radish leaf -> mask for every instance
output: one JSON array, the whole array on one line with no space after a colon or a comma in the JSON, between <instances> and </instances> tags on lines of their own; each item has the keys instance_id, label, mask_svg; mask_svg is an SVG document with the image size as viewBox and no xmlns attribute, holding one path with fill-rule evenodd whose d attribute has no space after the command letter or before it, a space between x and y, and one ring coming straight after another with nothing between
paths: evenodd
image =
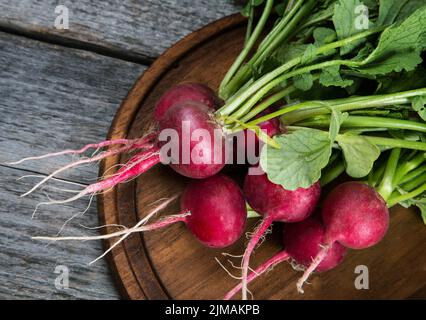
<instances>
[{"instance_id":1,"label":"radish leaf","mask_svg":"<svg viewBox=\"0 0 426 320\"><path fill-rule=\"evenodd\" d=\"M295 77L294 76L293 82L295 87L303 91L307 91L311 89L313 85L314 79L313 81L313 77L311 73L307 73L299 75Z\"/></svg>"},{"instance_id":2,"label":"radish leaf","mask_svg":"<svg viewBox=\"0 0 426 320\"><path fill-rule=\"evenodd\" d=\"M333 21L337 34L338 39L344 39L357 34L365 30L356 25L360 17L359 7L360 9L363 4L358 0L340 0L338 4L336 4L333 17ZM347 54L351 52L359 45L365 41L364 39L361 39L356 42L345 46L340 49L340 54L343 55Z\"/></svg>"},{"instance_id":3,"label":"radish leaf","mask_svg":"<svg viewBox=\"0 0 426 320\"><path fill-rule=\"evenodd\" d=\"M426 98L425 96L421 96L413 99L412 104L413 108L425 122L426 120Z\"/></svg>"},{"instance_id":4,"label":"radish leaf","mask_svg":"<svg viewBox=\"0 0 426 320\"><path fill-rule=\"evenodd\" d=\"M403 70L409 71L413 70L422 62L421 53L426 46L426 6L422 7L400 24L387 28L382 34L377 47L363 63L365 66L358 68L361 72L372 75L383 75L394 71L399 72Z\"/></svg>"},{"instance_id":5,"label":"radish leaf","mask_svg":"<svg viewBox=\"0 0 426 320\"><path fill-rule=\"evenodd\" d=\"M337 139L338 144L342 148L345 159L346 165L346 171L348 175L354 178L360 178L364 177L369 174L369 173L373 167L374 163L380 155L380 149L375 145L369 142L368 140L361 136L355 135L340 135Z\"/></svg>"},{"instance_id":6,"label":"radish leaf","mask_svg":"<svg viewBox=\"0 0 426 320\"><path fill-rule=\"evenodd\" d=\"M321 171L327 164L331 155L332 145L327 132L314 129L304 128L291 133L277 136L273 139L282 147L280 149L276 149L269 146L263 148L260 162L261 166L268 176L269 180L276 184L281 184L286 190L294 190L298 188L308 188L314 183L318 181L321 175Z\"/></svg>"},{"instance_id":7,"label":"radish leaf","mask_svg":"<svg viewBox=\"0 0 426 320\"><path fill-rule=\"evenodd\" d=\"M378 25L389 25L395 22L397 17L400 13L402 8L411 0L380 0L380 4L379 15L377 22Z\"/></svg>"},{"instance_id":8,"label":"radish leaf","mask_svg":"<svg viewBox=\"0 0 426 320\"><path fill-rule=\"evenodd\" d=\"M331 66L323 69L320 76L319 82L323 85L327 87L331 86L344 87L342 88L347 87L352 85L353 84L353 80L345 79L342 78L340 74L340 66L336 65L337 66Z\"/></svg>"}]
</instances>

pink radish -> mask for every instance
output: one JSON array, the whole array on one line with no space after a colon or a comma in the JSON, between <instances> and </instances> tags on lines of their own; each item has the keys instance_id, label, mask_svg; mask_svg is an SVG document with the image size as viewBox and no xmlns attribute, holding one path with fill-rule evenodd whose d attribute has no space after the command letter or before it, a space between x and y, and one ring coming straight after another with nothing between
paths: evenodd
<instances>
[{"instance_id":1,"label":"pink radish","mask_svg":"<svg viewBox=\"0 0 426 320\"><path fill-rule=\"evenodd\" d=\"M323 204L322 211L322 216L326 230L324 239L323 248L317 255L312 263L299 280L297 286L299 292L303 293L302 287L304 283L310 275L325 258L332 245L337 242L348 248L355 249L362 249L370 247L378 243L385 236L389 223L389 212L385 201L375 189L361 182L349 182L341 184L337 187L328 195Z\"/></svg>"},{"instance_id":2,"label":"pink radish","mask_svg":"<svg viewBox=\"0 0 426 320\"><path fill-rule=\"evenodd\" d=\"M321 245L324 241L325 228L321 222L317 217L310 217L302 222L287 224L284 226L283 239L285 250L281 251L255 269L247 278L247 282L249 283L268 270L272 267L282 262L290 259L299 266L304 268L308 267L312 260L318 253L321 249ZM328 252L324 260L319 264L315 270L317 272L324 272L334 268L342 262L346 253L347 249L338 243L334 243ZM228 300L234 296L242 287L240 283L227 293L224 299Z\"/></svg>"},{"instance_id":3,"label":"pink radish","mask_svg":"<svg viewBox=\"0 0 426 320\"><path fill-rule=\"evenodd\" d=\"M179 139L175 139L171 141L171 149L175 148L179 150L178 155L179 159L173 159L170 165L174 170L183 175L192 178L205 178L213 175L217 173L224 167L226 162L225 155L225 139L220 126L215 120L208 107L195 102L188 101L174 105L168 110L160 121L160 131L168 129L173 129L179 135ZM185 151L185 145L184 136L192 136L201 129L203 129L202 134L208 136L201 136L198 141L189 140ZM185 123L187 127L187 131L185 134Z\"/></svg>"},{"instance_id":4,"label":"pink radish","mask_svg":"<svg viewBox=\"0 0 426 320\"><path fill-rule=\"evenodd\" d=\"M244 230L247 214L244 196L237 183L225 175L220 174L209 178L201 180L192 180L183 193L181 199L181 213L177 215L172 215L149 225L138 225L133 228L127 229L104 235L89 237L34 237L34 239L55 241L74 240L90 240L107 239L117 237L122 237L135 232L143 232L162 228L177 222L184 222L193 235L203 244L209 247L218 248L223 248L232 244L240 238Z\"/></svg>"},{"instance_id":5,"label":"pink radish","mask_svg":"<svg viewBox=\"0 0 426 320\"><path fill-rule=\"evenodd\" d=\"M77 161L59 169L44 178L23 196L28 195L50 179L67 170L80 165L99 161L109 156L137 151L135 155L112 176L104 178L98 182L88 186L67 200L56 200L40 204L57 204L66 203L88 195L94 195L109 190L118 184L123 183L138 176L163 160L160 155L161 147L166 144L159 140L160 132L169 129L178 134L171 143L176 148L179 154L174 160L178 163L171 163L171 167L183 175L193 178L205 178L216 174L223 168L226 162L225 151L225 136L222 126L218 124L213 114L213 108L217 107L218 101L212 90L201 84L190 83L179 85L169 90L157 104L155 113L159 121L157 130L148 134L141 138L131 140L125 139L106 141L96 144L90 144L79 150L68 150L43 156L24 159L13 164L20 163L24 161L66 154L81 154L91 148L113 147L112 149L100 153L94 156ZM207 133L210 137L199 136L193 139L193 134L198 132ZM181 160L188 155L188 161ZM188 130L185 131L184 125L188 125Z\"/></svg>"},{"instance_id":6,"label":"pink radish","mask_svg":"<svg viewBox=\"0 0 426 320\"><path fill-rule=\"evenodd\" d=\"M234 143L234 153L233 164L245 164L256 165L258 162L258 158L260 154L263 142L261 142L255 132L247 129L236 134L244 135L244 143ZM258 124L259 128L270 137L274 136L281 132L280 122L278 118L274 118ZM265 115L273 111L270 107L268 110L264 111L257 116L258 117Z\"/></svg>"},{"instance_id":7,"label":"pink radish","mask_svg":"<svg viewBox=\"0 0 426 320\"><path fill-rule=\"evenodd\" d=\"M253 209L264 217L259 227L254 233L246 248L242 261L242 296L243 300L247 300L247 277L249 265L249 260L252 252L260 239L274 221L285 222L298 222L307 218L314 210L320 196L320 184L316 183L310 187L305 189L301 188L291 191L285 189L281 186L270 182L265 173L260 175L247 175L244 184L244 193L249 204Z\"/></svg>"},{"instance_id":8,"label":"pink radish","mask_svg":"<svg viewBox=\"0 0 426 320\"><path fill-rule=\"evenodd\" d=\"M187 102L188 101L197 102L206 106L212 109L217 109L220 105L220 101L212 89L203 84L199 83L183 83L175 86L166 91L158 101L156 105L154 113L154 117L156 121L160 121L163 117L167 111L171 107L179 103Z\"/></svg>"}]
</instances>

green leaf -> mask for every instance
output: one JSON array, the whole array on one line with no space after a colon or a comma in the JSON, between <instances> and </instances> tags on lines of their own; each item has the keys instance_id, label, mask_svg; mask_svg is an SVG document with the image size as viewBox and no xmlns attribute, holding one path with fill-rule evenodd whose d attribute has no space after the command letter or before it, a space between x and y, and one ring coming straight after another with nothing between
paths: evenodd
<instances>
[{"instance_id":1,"label":"green leaf","mask_svg":"<svg viewBox=\"0 0 426 320\"><path fill-rule=\"evenodd\" d=\"M314 79L313 81L313 77L311 73L306 73L294 77L293 79L293 83L295 87L303 91L307 91L311 89L313 85Z\"/></svg>"},{"instance_id":2,"label":"green leaf","mask_svg":"<svg viewBox=\"0 0 426 320\"><path fill-rule=\"evenodd\" d=\"M320 179L321 171L327 164L331 155L331 142L328 136L328 133L320 130L305 128L288 134L276 136L275 141L282 147L279 149L275 149L269 146L263 148L260 161L261 166L268 176L269 180L276 184L281 184L286 190L294 190L298 188L307 188Z\"/></svg>"},{"instance_id":3,"label":"green leaf","mask_svg":"<svg viewBox=\"0 0 426 320\"><path fill-rule=\"evenodd\" d=\"M340 127L346 118L348 117L348 113L342 113L334 107L330 106L332 112L331 113L330 123L329 134L329 138L331 142L335 142L336 138L340 131Z\"/></svg>"},{"instance_id":4,"label":"green leaf","mask_svg":"<svg viewBox=\"0 0 426 320\"><path fill-rule=\"evenodd\" d=\"M355 135L341 135L337 137L337 141L340 147L342 148L345 159L346 165L346 171L348 175L354 178L361 178L367 176L370 172L373 167L374 163L380 155L380 149L375 145L369 142L368 140L361 136Z\"/></svg>"},{"instance_id":5,"label":"green leaf","mask_svg":"<svg viewBox=\"0 0 426 320\"><path fill-rule=\"evenodd\" d=\"M406 5L409 0L380 0L379 16L377 21L377 25L389 25L395 22L402 9Z\"/></svg>"},{"instance_id":6,"label":"green leaf","mask_svg":"<svg viewBox=\"0 0 426 320\"><path fill-rule=\"evenodd\" d=\"M416 111L423 120L426 121L426 96L418 96L420 97L415 97L412 101L412 106L414 111Z\"/></svg>"},{"instance_id":7,"label":"green leaf","mask_svg":"<svg viewBox=\"0 0 426 320\"><path fill-rule=\"evenodd\" d=\"M313 35L315 42L315 46L319 47L332 42L335 41L337 36L335 31L332 29L323 27L319 27L314 30Z\"/></svg>"},{"instance_id":8,"label":"green leaf","mask_svg":"<svg viewBox=\"0 0 426 320\"><path fill-rule=\"evenodd\" d=\"M353 80L345 79L342 78L340 74L340 66L337 65L335 66L328 67L323 69L320 75L319 82L323 85L327 87L331 86L344 87L342 88L347 87L352 85L353 84Z\"/></svg>"},{"instance_id":9,"label":"green leaf","mask_svg":"<svg viewBox=\"0 0 426 320\"><path fill-rule=\"evenodd\" d=\"M411 15L411 14L425 5L425 4L424 0L409 0L401 10L397 18L396 17L396 21L401 21L405 19Z\"/></svg>"},{"instance_id":10,"label":"green leaf","mask_svg":"<svg viewBox=\"0 0 426 320\"><path fill-rule=\"evenodd\" d=\"M405 69L407 71L413 70L422 62L421 53L424 49L426 45L426 6L414 13L408 18L400 24L387 28L382 34L377 47L363 63L365 65L358 69L364 73L374 75L383 75L393 71L400 72Z\"/></svg>"},{"instance_id":11,"label":"green leaf","mask_svg":"<svg viewBox=\"0 0 426 320\"><path fill-rule=\"evenodd\" d=\"M312 62L318 58L317 55L317 47L313 44L309 44L304 52L302 56L301 64L304 65L308 64Z\"/></svg>"},{"instance_id":12,"label":"green leaf","mask_svg":"<svg viewBox=\"0 0 426 320\"><path fill-rule=\"evenodd\" d=\"M339 0L335 7L333 18L333 22L337 33L338 40L344 39L357 34L363 31L368 28L370 23L364 20L369 18L360 12L360 8L364 5L358 0ZM360 39L360 40L351 44L345 46L340 49L341 56L347 54L351 52L359 45L366 40Z\"/></svg>"}]
</instances>

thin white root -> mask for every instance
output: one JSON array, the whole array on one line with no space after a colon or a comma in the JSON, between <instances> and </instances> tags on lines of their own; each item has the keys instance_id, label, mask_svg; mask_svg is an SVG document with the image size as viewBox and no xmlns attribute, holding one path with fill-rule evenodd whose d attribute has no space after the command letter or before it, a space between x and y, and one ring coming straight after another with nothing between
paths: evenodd
<instances>
[{"instance_id":1,"label":"thin white root","mask_svg":"<svg viewBox=\"0 0 426 320\"><path fill-rule=\"evenodd\" d=\"M222 269L225 270L226 273L232 278L237 280L241 280L242 278L243 277L236 276L231 273L219 260L216 256L215 259L216 261Z\"/></svg>"},{"instance_id":2,"label":"thin white root","mask_svg":"<svg viewBox=\"0 0 426 320\"><path fill-rule=\"evenodd\" d=\"M165 201L155 208L146 216L135 225L135 227L138 227L143 225L147 223L152 217L165 208L179 196L176 195L168 199L164 200ZM114 249L114 248L128 237L128 234L123 236L118 240L109 248L101 255L94 260L89 263L89 265L91 265L103 258L107 254ZM158 201L154 202L155 203Z\"/></svg>"},{"instance_id":3,"label":"thin white root","mask_svg":"<svg viewBox=\"0 0 426 320\"><path fill-rule=\"evenodd\" d=\"M122 229L129 229L125 226L120 224L108 224L100 226L90 227L86 226L82 224L79 224L79 226L85 229L90 230L98 230L106 228L112 228L114 227Z\"/></svg>"},{"instance_id":4,"label":"thin white root","mask_svg":"<svg viewBox=\"0 0 426 320\"><path fill-rule=\"evenodd\" d=\"M234 269L238 269L240 270L243 268L240 266L236 266L232 261L228 259L227 261ZM255 273L257 275L259 274L252 268L250 266L249 269L250 271ZM241 277L240 279L242 279Z\"/></svg>"},{"instance_id":5,"label":"thin white root","mask_svg":"<svg viewBox=\"0 0 426 320\"><path fill-rule=\"evenodd\" d=\"M64 204L77 200L87 195L87 194L84 190L72 197L64 200L52 200L48 202L42 202L37 204L32 214L32 219L34 219L36 213L39 207L43 205L47 205Z\"/></svg>"},{"instance_id":6,"label":"thin white root","mask_svg":"<svg viewBox=\"0 0 426 320\"><path fill-rule=\"evenodd\" d=\"M77 186L86 187L86 185L84 184L79 183L65 180L53 177L51 180L63 183ZM43 179L48 176L44 175L25 175L15 179L18 181L19 181L26 178L39 178Z\"/></svg>"},{"instance_id":7,"label":"thin white root","mask_svg":"<svg viewBox=\"0 0 426 320\"><path fill-rule=\"evenodd\" d=\"M56 235L57 236L59 236L68 223L79 216L81 217L89 210L91 205L93 201L94 196L93 194L90 198L89 202L87 206L84 211L80 212L79 212L75 214L65 221L63 225L61 227Z\"/></svg>"},{"instance_id":8,"label":"thin white root","mask_svg":"<svg viewBox=\"0 0 426 320\"><path fill-rule=\"evenodd\" d=\"M324 247L323 245L321 250L313 260L311 264L305 271L301 278L298 281L296 286L299 293L303 294L304 292L303 287L304 283L307 283L307 281L310 275L315 271L318 266L324 259L327 255L328 251L329 250L331 246L329 245L325 245Z\"/></svg>"},{"instance_id":9,"label":"thin white root","mask_svg":"<svg viewBox=\"0 0 426 320\"><path fill-rule=\"evenodd\" d=\"M232 255L228 253L224 253L226 252L222 253L223 256L235 258L241 258L243 257L243 253L242 255Z\"/></svg>"},{"instance_id":10,"label":"thin white root","mask_svg":"<svg viewBox=\"0 0 426 320\"><path fill-rule=\"evenodd\" d=\"M59 156L62 155L72 154L74 155L83 153L89 149L95 147L99 150L101 148L97 146L100 145L104 147L115 145L119 145L133 144L139 140L139 139L130 140L124 139L118 139L116 140L112 140L103 142L99 144L90 144L83 147L84 148L74 150L70 149L58 152L46 154L39 156L28 157L17 161L4 163L7 165L17 165L27 161L38 160L46 158Z\"/></svg>"},{"instance_id":11,"label":"thin white root","mask_svg":"<svg viewBox=\"0 0 426 320\"><path fill-rule=\"evenodd\" d=\"M38 188L49 180L53 178L57 175L65 171L81 165L88 164L99 161L107 157L115 155L126 151L132 148L132 145L131 145L119 148L112 151L104 152L92 158L87 158L74 162L71 163L56 170L52 173L48 175L39 182L32 188L21 196L21 197L25 197L33 192Z\"/></svg>"}]
</instances>

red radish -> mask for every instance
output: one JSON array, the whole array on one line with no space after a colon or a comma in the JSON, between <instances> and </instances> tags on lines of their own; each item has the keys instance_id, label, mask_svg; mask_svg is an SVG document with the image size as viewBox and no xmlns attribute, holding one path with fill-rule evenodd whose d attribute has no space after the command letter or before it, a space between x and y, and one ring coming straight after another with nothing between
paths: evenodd
<instances>
[{"instance_id":1,"label":"red radish","mask_svg":"<svg viewBox=\"0 0 426 320\"><path fill-rule=\"evenodd\" d=\"M285 222L298 222L307 218L314 210L320 196L320 184L316 183L310 187L305 189L301 188L292 191L284 189L282 186L274 184L267 178L266 174L254 175L246 175L244 186L244 193L249 204L253 209L264 217L259 227L254 233L246 248L242 261L242 299L247 300L247 277L249 265L249 260L252 252L262 236L274 221Z\"/></svg>"},{"instance_id":2,"label":"red radish","mask_svg":"<svg viewBox=\"0 0 426 320\"><path fill-rule=\"evenodd\" d=\"M168 129L173 129L178 135L180 139L172 139L170 148L179 150L178 155L179 159L173 159L170 165L174 170L183 175L192 178L205 178L213 175L219 172L226 164L225 153L225 139L220 126L214 119L214 117L207 107L198 103L188 101L176 105L170 108L159 122L160 126L160 131ZM184 138L194 136L197 131L203 134L197 141L190 140L186 144ZM203 131L198 131L203 128Z\"/></svg>"},{"instance_id":3,"label":"red radish","mask_svg":"<svg viewBox=\"0 0 426 320\"><path fill-rule=\"evenodd\" d=\"M122 237L135 232L140 232L153 230L162 228L177 222L184 222L193 235L202 243L208 247L219 248L223 248L232 244L241 237L244 230L247 214L244 196L237 183L225 175L220 174L209 178L201 180L192 180L185 190L181 198L181 213L177 215L171 215L157 222L147 225L138 225L132 228L127 229L104 235L89 237L35 237L34 239L55 241L72 240L90 240L107 239L115 237Z\"/></svg>"},{"instance_id":4,"label":"red radish","mask_svg":"<svg viewBox=\"0 0 426 320\"><path fill-rule=\"evenodd\" d=\"M39 157L26 158L14 164L20 163L26 160L38 159L65 154L81 154L91 148L115 147L114 148L91 157L77 161L57 170L37 183L32 189L22 196L28 195L50 179L64 171L80 165L99 161L109 156L136 151L135 155L113 176L104 178L100 181L90 185L69 199L52 201L40 204L58 204L72 201L87 195L94 195L108 190L120 183L123 183L138 176L163 160L160 156L161 146L166 145L158 140L162 130L170 129L178 134L171 143L173 147L177 147L178 155L174 160L178 161L170 166L183 175L193 178L204 178L212 176L220 171L226 163L225 150L225 134L222 127L216 121L212 111L218 104L218 100L214 95L213 91L201 84L190 83L178 85L168 91L156 106L156 116L159 120L157 131L152 132L141 138L131 140L125 139L106 141L96 144L90 144L79 150L68 150ZM189 130L185 131L185 125L189 125ZM187 155L188 161L182 161ZM207 133L209 137L202 136Z\"/></svg>"},{"instance_id":5,"label":"red radish","mask_svg":"<svg viewBox=\"0 0 426 320\"><path fill-rule=\"evenodd\" d=\"M234 143L234 153L233 164L245 164L256 165L258 161L263 143L259 139L255 132L247 129L236 134L238 135L244 135L244 143ZM272 137L281 132L280 123L279 119L274 118L258 124L259 128L270 137ZM269 109L256 116L259 117L265 115L274 110Z\"/></svg>"},{"instance_id":6,"label":"red radish","mask_svg":"<svg viewBox=\"0 0 426 320\"><path fill-rule=\"evenodd\" d=\"M322 216L326 230L323 247L297 284L298 291L303 293L302 287L304 283L310 275L325 258L332 245L337 242L348 248L355 249L361 249L370 247L378 243L385 235L389 225L389 212L385 201L375 189L364 183L358 182L348 182L342 184L337 187L328 195L323 204L322 211Z\"/></svg>"},{"instance_id":7,"label":"red radish","mask_svg":"<svg viewBox=\"0 0 426 320\"><path fill-rule=\"evenodd\" d=\"M244 229L247 216L245 201L242 191L232 179L224 175L220 174L206 179L193 181L186 189L181 199L181 209L192 213L187 219L187 227L196 237L201 242L209 247L222 248L230 245L240 238Z\"/></svg>"},{"instance_id":8,"label":"red radish","mask_svg":"<svg viewBox=\"0 0 426 320\"><path fill-rule=\"evenodd\" d=\"M205 85L200 83L183 83L172 87L165 93L162 96L157 103L155 108L154 115L155 120L160 121L163 117L169 108L179 103L190 101L197 102L206 106L212 109L216 109L219 107L220 103L219 99L216 95L214 91Z\"/></svg>"},{"instance_id":9,"label":"red radish","mask_svg":"<svg viewBox=\"0 0 426 320\"><path fill-rule=\"evenodd\" d=\"M249 283L268 270L279 263L290 259L299 266L304 268L308 267L312 260L318 253L321 249L321 245L324 241L325 228L321 222L317 217L310 217L302 222L287 224L284 226L283 239L285 250L281 251L255 269L247 278L248 283ZM319 264L315 270L317 272L324 272L334 268L342 262L346 253L347 249L338 243L334 243L328 252L324 260ZM238 292L242 287L241 283L226 294L224 299L228 300Z\"/></svg>"}]
</instances>

